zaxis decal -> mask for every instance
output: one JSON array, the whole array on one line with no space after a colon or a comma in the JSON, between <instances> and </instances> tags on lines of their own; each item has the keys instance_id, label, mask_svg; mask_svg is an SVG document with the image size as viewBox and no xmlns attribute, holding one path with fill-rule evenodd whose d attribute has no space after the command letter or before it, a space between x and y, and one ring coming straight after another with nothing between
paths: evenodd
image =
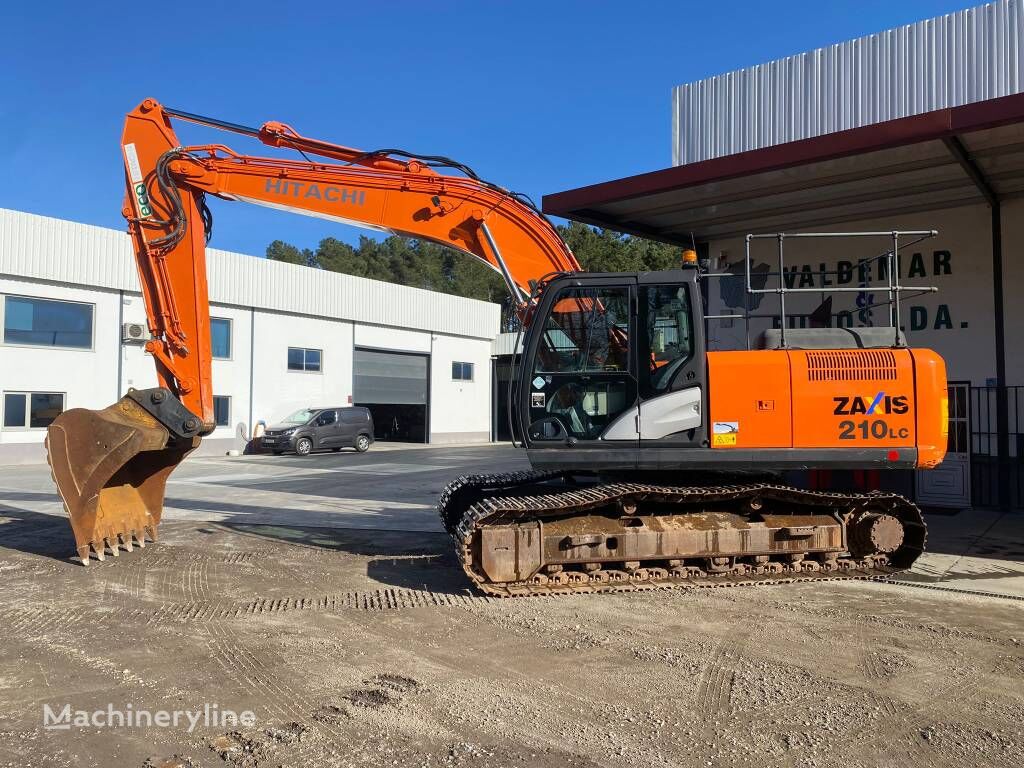
<instances>
[{"instance_id":1,"label":"zaxis decal","mask_svg":"<svg viewBox=\"0 0 1024 768\"><path fill-rule=\"evenodd\" d=\"M858 396L843 397L843 396L834 397L835 406L833 411L835 415L855 415L859 414L870 415L878 413L902 415L908 413L909 409L908 399L906 395L890 396L883 391L878 393L872 398L865 398Z\"/></svg>"}]
</instances>

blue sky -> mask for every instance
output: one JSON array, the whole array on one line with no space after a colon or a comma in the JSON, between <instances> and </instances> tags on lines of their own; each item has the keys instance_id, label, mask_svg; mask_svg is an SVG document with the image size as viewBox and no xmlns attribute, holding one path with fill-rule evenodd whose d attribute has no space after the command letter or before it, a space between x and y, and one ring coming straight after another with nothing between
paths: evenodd
<instances>
[{"instance_id":1,"label":"blue sky","mask_svg":"<svg viewBox=\"0 0 1024 768\"><path fill-rule=\"evenodd\" d=\"M169 2L136 4L56 1L3 3L0 54L0 206L120 229L123 174L118 143L124 113L149 95L172 107L251 125L279 119L310 136L364 149L395 146L427 154L446 154L474 167L484 177L538 199L546 193L665 167L671 163L671 88L675 85L967 7L970 3L920 0L669 2L532 2L279 2ZM262 255L268 242L278 238L311 248L326 235L354 241L359 229L214 199L215 247ZM243 152L266 154L271 151L253 140L179 124L179 136L185 143L224 142Z\"/></svg>"}]
</instances>

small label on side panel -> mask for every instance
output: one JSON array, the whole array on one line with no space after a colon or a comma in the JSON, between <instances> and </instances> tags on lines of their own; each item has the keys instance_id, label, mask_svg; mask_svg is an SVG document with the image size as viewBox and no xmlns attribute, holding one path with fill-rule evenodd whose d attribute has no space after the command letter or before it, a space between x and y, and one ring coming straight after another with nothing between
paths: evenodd
<instances>
[{"instance_id":1,"label":"small label on side panel","mask_svg":"<svg viewBox=\"0 0 1024 768\"><path fill-rule=\"evenodd\" d=\"M712 447L727 446L733 446L737 445L739 426L739 422L721 422L715 421L712 426Z\"/></svg>"}]
</instances>

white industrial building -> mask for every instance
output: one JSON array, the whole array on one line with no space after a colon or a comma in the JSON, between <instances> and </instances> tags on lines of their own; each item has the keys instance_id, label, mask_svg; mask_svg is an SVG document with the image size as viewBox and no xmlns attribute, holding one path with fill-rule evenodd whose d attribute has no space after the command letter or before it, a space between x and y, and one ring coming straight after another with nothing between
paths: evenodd
<instances>
[{"instance_id":1,"label":"white industrial building","mask_svg":"<svg viewBox=\"0 0 1024 768\"><path fill-rule=\"evenodd\" d=\"M491 346L499 326L499 305L211 249L207 252L215 358L213 372L218 428L203 444L207 452L243 447L258 422L272 423L302 406L365 405L374 413L378 438L437 443L489 441L491 434ZM0 463L42 461L45 426L62 409L107 407L129 389L156 386L155 367L131 324L147 324L129 237L123 232L0 208Z\"/></svg>"}]
</instances>

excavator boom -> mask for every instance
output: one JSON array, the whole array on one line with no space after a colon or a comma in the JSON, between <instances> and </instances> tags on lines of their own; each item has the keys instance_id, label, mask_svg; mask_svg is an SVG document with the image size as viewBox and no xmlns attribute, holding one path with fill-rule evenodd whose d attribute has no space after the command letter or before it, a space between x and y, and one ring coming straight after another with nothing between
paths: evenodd
<instances>
[{"instance_id":1,"label":"excavator boom","mask_svg":"<svg viewBox=\"0 0 1024 768\"><path fill-rule=\"evenodd\" d=\"M47 452L53 476L70 517L81 562L155 539L168 475L214 426L210 325L205 250L213 222L205 198L212 195L435 242L474 256L502 275L520 313L526 314L532 282L551 274L580 270L575 258L547 220L526 199L478 178L472 170L446 158L386 150L366 152L302 136L285 124L271 121L256 129L166 108L148 98L126 116L121 143L127 183L123 211L133 245L152 338L145 346L156 366L159 388L130 392L118 403L101 411L74 408L60 415L48 429ZM172 117L256 138L267 146L300 152L303 160L243 155L224 145L182 146L172 127Z\"/></svg>"}]
</instances>

